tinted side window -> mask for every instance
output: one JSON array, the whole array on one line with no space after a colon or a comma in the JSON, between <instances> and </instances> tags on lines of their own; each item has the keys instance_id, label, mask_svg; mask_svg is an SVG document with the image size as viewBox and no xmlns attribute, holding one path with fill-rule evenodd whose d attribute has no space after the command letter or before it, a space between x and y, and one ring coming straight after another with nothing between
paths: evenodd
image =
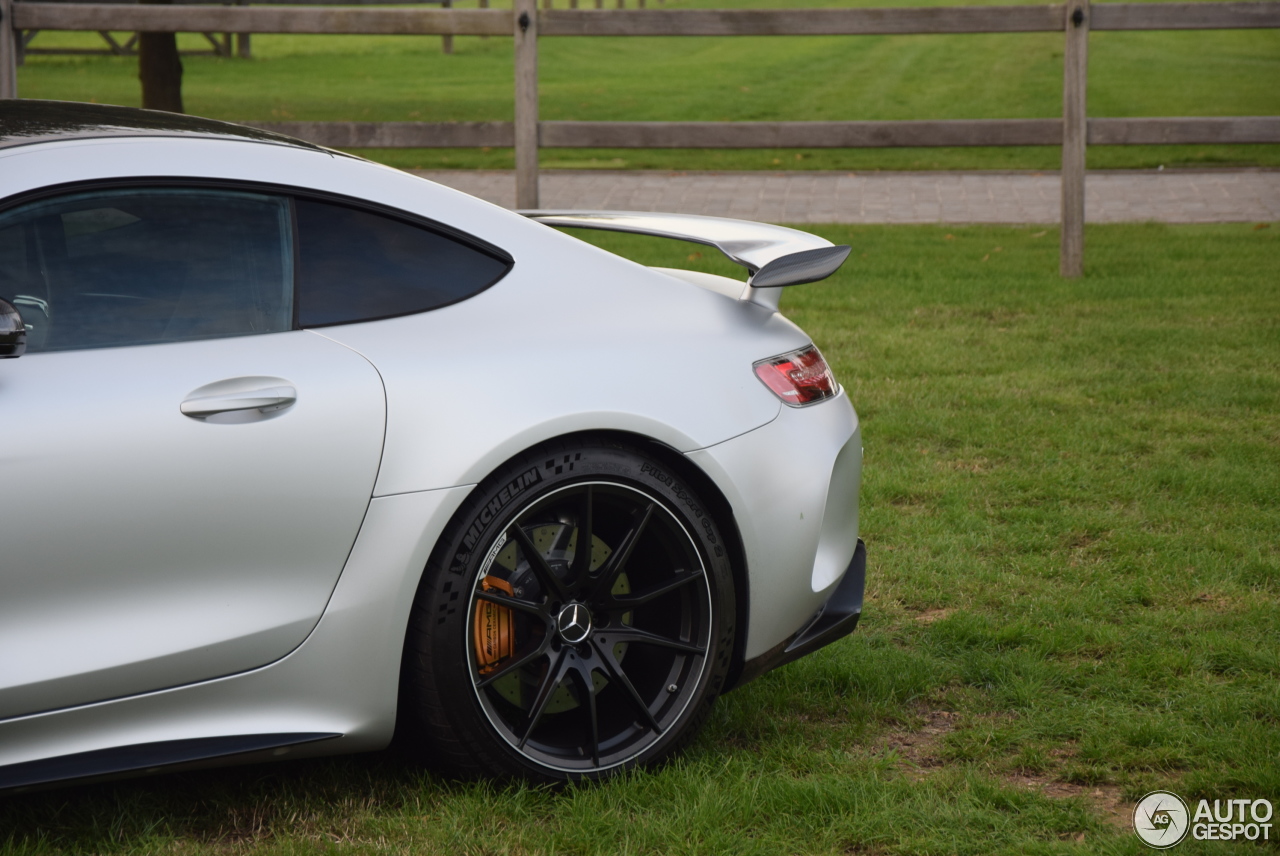
<instances>
[{"instance_id":1,"label":"tinted side window","mask_svg":"<svg viewBox=\"0 0 1280 856\"><path fill-rule=\"evenodd\" d=\"M328 325L416 313L453 303L478 293L500 279L509 270L510 263L484 251L416 225L366 211L304 199L296 199L299 262L297 290L297 320L300 327Z\"/></svg>"},{"instance_id":2,"label":"tinted side window","mask_svg":"<svg viewBox=\"0 0 1280 856\"><path fill-rule=\"evenodd\" d=\"M28 351L58 351L216 338L291 329L293 253L288 199L238 192L178 188L93 191L33 202L0 214L0 295L16 305L28 327Z\"/></svg>"}]
</instances>

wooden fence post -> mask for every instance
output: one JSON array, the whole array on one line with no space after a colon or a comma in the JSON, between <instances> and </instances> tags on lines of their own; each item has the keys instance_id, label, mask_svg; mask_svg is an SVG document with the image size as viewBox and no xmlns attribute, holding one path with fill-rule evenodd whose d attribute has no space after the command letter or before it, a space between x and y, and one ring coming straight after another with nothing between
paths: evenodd
<instances>
[{"instance_id":1,"label":"wooden fence post","mask_svg":"<svg viewBox=\"0 0 1280 856\"><path fill-rule=\"evenodd\" d=\"M245 60L251 58L251 34L247 32L235 33L235 50L234 55ZM247 6L248 0L235 0L235 6Z\"/></svg>"},{"instance_id":2,"label":"wooden fence post","mask_svg":"<svg viewBox=\"0 0 1280 856\"><path fill-rule=\"evenodd\" d=\"M536 209L539 205L538 168L538 80L537 57L538 15L536 0L515 0L513 7L514 33L514 134L516 181L516 208L521 209Z\"/></svg>"},{"instance_id":3,"label":"wooden fence post","mask_svg":"<svg viewBox=\"0 0 1280 856\"><path fill-rule=\"evenodd\" d=\"M1065 6L1065 25L1062 156L1061 177L1061 223L1060 274L1064 277L1079 277L1083 273L1085 182L1087 134L1087 58L1090 9L1089 0L1068 0Z\"/></svg>"},{"instance_id":4,"label":"wooden fence post","mask_svg":"<svg viewBox=\"0 0 1280 856\"><path fill-rule=\"evenodd\" d=\"M17 99L17 56L19 47L17 39L21 36L13 27L13 17L12 0L0 0L0 99Z\"/></svg>"}]
</instances>

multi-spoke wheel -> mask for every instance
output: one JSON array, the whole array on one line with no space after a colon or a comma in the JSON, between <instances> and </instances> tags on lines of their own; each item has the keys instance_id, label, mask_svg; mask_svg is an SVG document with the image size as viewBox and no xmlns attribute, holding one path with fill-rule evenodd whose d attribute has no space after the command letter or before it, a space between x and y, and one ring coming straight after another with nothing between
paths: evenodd
<instances>
[{"instance_id":1,"label":"multi-spoke wheel","mask_svg":"<svg viewBox=\"0 0 1280 856\"><path fill-rule=\"evenodd\" d=\"M663 758L694 735L728 670L733 635L731 575L718 528L692 491L659 462L634 449L601 443L535 450L482 485L451 526L423 581L407 648L404 716L426 732L426 740L453 765L467 772L518 773L553 779L588 777Z\"/></svg>"}]
</instances>

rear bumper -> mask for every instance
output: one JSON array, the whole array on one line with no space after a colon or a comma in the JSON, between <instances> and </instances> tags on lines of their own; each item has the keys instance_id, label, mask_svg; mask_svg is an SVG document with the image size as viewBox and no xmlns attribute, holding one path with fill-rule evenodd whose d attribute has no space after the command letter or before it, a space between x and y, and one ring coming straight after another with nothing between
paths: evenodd
<instances>
[{"instance_id":1,"label":"rear bumper","mask_svg":"<svg viewBox=\"0 0 1280 856\"><path fill-rule=\"evenodd\" d=\"M861 615L865 591L866 549L863 541L858 539L854 555L840 582L811 619L790 637L763 654L745 662L737 677L726 690L740 686L774 669L807 655L848 635L855 630Z\"/></svg>"},{"instance_id":2,"label":"rear bumper","mask_svg":"<svg viewBox=\"0 0 1280 856\"><path fill-rule=\"evenodd\" d=\"M730 507L744 555L735 595L741 608L737 617L735 659L740 664L766 654L806 625L831 596L855 554L858 531L858 497L862 452L861 438L856 414L843 390L839 396L806 408L785 407L773 422L714 446L687 453L688 458L715 482Z\"/></svg>"}]
</instances>

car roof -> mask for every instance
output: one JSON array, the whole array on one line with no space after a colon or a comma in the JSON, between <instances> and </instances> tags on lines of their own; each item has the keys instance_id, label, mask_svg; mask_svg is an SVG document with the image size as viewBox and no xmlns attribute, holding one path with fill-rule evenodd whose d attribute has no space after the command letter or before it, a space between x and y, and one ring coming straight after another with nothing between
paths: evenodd
<instances>
[{"instance_id":1,"label":"car roof","mask_svg":"<svg viewBox=\"0 0 1280 856\"><path fill-rule=\"evenodd\" d=\"M182 137L232 139L291 146L319 151L328 151L304 141L244 126L180 114L115 106L72 102L31 100L0 100L0 149L49 141L114 137Z\"/></svg>"}]
</instances>

